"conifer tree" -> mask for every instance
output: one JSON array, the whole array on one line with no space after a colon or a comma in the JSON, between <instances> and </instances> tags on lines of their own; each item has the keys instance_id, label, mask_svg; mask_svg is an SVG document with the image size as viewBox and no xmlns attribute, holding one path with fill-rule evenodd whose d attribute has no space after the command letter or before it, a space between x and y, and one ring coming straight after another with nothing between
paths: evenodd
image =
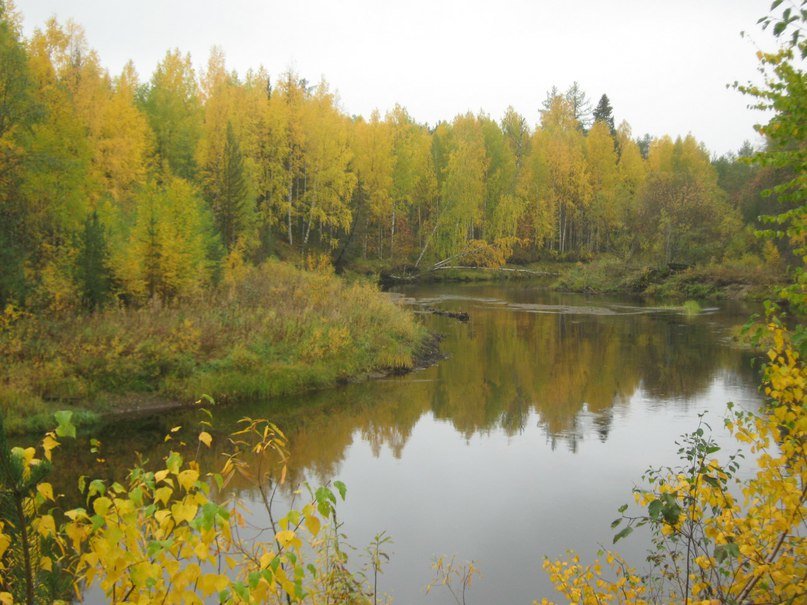
<instances>
[{"instance_id":1,"label":"conifer tree","mask_svg":"<svg viewBox=\"0 0 807 605\"><path fill-rule=\"evenodd\" d=\"M574 117L578 124L578 128L584 132L586 131L591 121L591 104L586 94L576 80L569 87L564 95L571 108Z\"/></svg>"},{"instance_id":2,"label":"conifer tree","mask_svg":"<svg viewBox=\"0 0 807 605\"><path fill-rule=\"evenodd\" d=\"M612 136L616 135L613 113L613 110L609 100L606 94L603 94L600 99L597 106L594 110L593 115L594 122L603 122L608 126Z\"/></svg>"},{"instance_id":3,"label":"conifer tree","mask_svg":"<svg viewBox=\"0 0 807 605\"><path fill-rule=\"evenodd\" d=\"M225 144L220 164L214 167L213 171L208 180L212 208L223 243L228 252L232 250L241 234L245 231L250 222L251 209L249 205L250 190L245 173L243 156L231 123L228 121Z\"/></svg>"},{"instance_id":4,"label":"conifer tree","mask_svg":"<svg viewBox=\"0 0 807 605\"><path fill-rule=\"evenodd\" d=\"M109 256L104 229L97 212L93 211L86 219L80 245L79 253L77 259L77 277L79 284L82 304L86 310L93 311L102 308L109 295L111 283L111 276L108 265Z\"/></svg>"}]
</instances>

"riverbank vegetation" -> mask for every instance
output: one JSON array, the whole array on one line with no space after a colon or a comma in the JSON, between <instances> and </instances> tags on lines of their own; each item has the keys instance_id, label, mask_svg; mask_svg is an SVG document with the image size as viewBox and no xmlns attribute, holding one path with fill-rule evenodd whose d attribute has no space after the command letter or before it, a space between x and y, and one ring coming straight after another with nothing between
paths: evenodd
<instances>
[{"instance_id":1,"label":"riverbank vegetation","mask_svg":"<svg viewBox=\"0 0 807 605\"><path fill-rule=\"evenodd\" d=\"M785 281L783 266L778 260L770 262L748 256L735 260L708 263L691 267L650 266L645 264L627 263L617 257L606 255L587 263L568 264L560 268L560 275L552 282L552 287L566 291L594 293L625 293L639 295L649 299L665 301L698 300L727 298L761 300L770 297L773 291Z\"/></svg>"},{"instance_id":2,"label":"riverbank vegetation","mask_svg":"<svg viewBox=\"0 0 807 605\"><path fill-rule=\"evenodd\" d=\"M69 407L77 412L76 417L85 420L102 413L173 403L188 406L204 394L221 401L265 398L328 386L372 373L409 369L426 333L409 312L393 304L373 286L363 283L348 284L326 271L303 271L278 261L268 261L257 267L244 267L236 281L199 299L166 307L157 305L137 308L110 308L85 317L36 315L5 318L7 325L0 330L0 354L4 361L0 374L0 408L9 431L38 429L48 425L54 410Z\"/></svg>"}]
</instances>

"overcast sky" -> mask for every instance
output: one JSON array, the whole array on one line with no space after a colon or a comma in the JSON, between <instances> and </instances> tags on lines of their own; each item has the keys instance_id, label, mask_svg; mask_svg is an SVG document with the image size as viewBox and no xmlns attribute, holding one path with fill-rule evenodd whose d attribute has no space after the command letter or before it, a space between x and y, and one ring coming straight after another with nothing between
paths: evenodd
<instances>
[{"instance_id":1,"label":"overcast sky","mask_svg":"<svg viewBox=\"0 0 807 605\"><path fill-rule=\"evenodd\" d=\"M229 67L240 71L264 65L273 77L291 67L312 82L324 76L339 93L345 112L367 115L375 108L385 111L398 101L419 121L432 123L469 111L483 111L498 119L510 104L534 125L539 119L538 107L553 84L563 89L576 79L595 104L603 92L610 97L617 123L626 118L636 135L693 134L717 154L736 149L747 139L759 143L751 125L760 119L746 108L747 100L725 84L756 78L756 45L770 49L770 35L760 32L755 20L766 13L770 0L395 0L17 0L27 36L52 16L84 25L89 42L113 74L130 58L146 80L167 49L175 47L190 52L197 67L203 67L213 44L223 47ZM753 41L739 37L742 30L751 33Z\"/></svg>"}]
</instances>

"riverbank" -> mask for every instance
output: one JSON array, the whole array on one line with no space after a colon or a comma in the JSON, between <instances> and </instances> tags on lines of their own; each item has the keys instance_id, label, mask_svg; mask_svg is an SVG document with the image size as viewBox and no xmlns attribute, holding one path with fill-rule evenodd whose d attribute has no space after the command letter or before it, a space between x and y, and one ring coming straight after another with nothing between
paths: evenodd
<instances>
[{"instance_id":1,"label":"riverbank","mask_svg":"<svg viewBox=\"0 0 807 605\"><path fill-rule=\"evenodd\" d=\"M614 257L606 256L590 262L569 264L564 267L552 286L556 290L598 294L615 293L637 295L649 300L668 301L681 301L690 300L711 301L725 299L756 301L765 299L785 281L785 275L780 269L769 267L760 263L744 263L740 262L702 265L688 267L675 265L661 266L625 262Z\"/></svg>"},{"instance_id":2,"label":"riverbank","mask_svg":"<svg viewBox=\"0 0 807 605\"><path fill-rule=\"evenodd\" d=\"M659 266L638 262L627 262L611 256L604 256L588 262L547 261L522 265L509 265L500 268L474 267L447 267L437 271L428 271L418 274L398 274L393 271L382 271L377 277L383 286L412 283L475 282L522 280L541 280L552 290L594 294L616 294L636 296L654 301L683 302L687 300L714 301L724 299L755 301L763 300L784 283L786 279L782 269L758 263L716 263L689 267L673 265Z\"/></svg>"},{"instance_id":3,"label":"riverbank","mask_svg":"<svg viewBox=\"0 0 807 605\"><path fill-rule=\"evenodd\" d=\"M348 283L328 273L301 271L284 262L272 261L246 271L238 283L204 298L168 307L154 306L138 309L115 309L77 318L22 317L0 332L0 356L5 361L0 371L0 404L8 432L18 433L50 428L53 411L71 408L78 423L88 424L105 415L147 409L161 410L189 405L206 395L219 402L276 397L362 379L380 373L402 372L417 366L420 357L434 356L434 344L424 328L416 322L412 313L396 305L375 287L364 283Z\"/></svg>"}]
</instances>

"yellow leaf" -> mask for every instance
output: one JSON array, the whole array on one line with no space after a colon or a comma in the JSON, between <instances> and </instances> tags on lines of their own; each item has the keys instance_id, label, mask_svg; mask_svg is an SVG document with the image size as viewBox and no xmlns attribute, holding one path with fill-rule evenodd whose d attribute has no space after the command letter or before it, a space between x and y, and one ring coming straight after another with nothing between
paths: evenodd
<instances>
[{"instance_id":1,"label":"yellow leaf","mask_svg":"<svg viewBox=\"0 0 807 605\"><path fill-rule=\"evenodd\" d=\"M199 581L199 585L205 597L206 596L220 592L228 586L229 582L228 578L226 576L217 574L206 574L201 577Z\"/></svg>"},{"instance_id":2,"label":"yellow leaf","mask_svg":"<svg viewBox=\"0 0 807 605\"><path fill-rule=\"evenodd\" d=\"M102 516L106 515L112 503L110 499L106 497L100 497L95 499L93 503L93 508L96 514Z\"/></svg>"},{"instance_id":3,"label":"yellow leaf","mask_svg":"<svg viewBox=\"0 0 807 605\"><path fill-rule=\"evenodd\" d=\"M171 506L171 513L177 525L183 521L191 522L197 514L198 505L194 503L184 501Z\"/></svg>"},{"instance_id":4,"label":"yellow leaf","mask_svg":"<svg viewBox=\"0 0 807 605\"><path fill-rule=\"evenodd\" d=\"M203 560L208 559L209 553L208 546L203 542L198 542L194 549L194 553L198 559Z\"/></svg>"},{"instance_id":5,"label":"yellow leaf","mask_svg":"<svg viewBox=\"0 0 807 605\"><path fill-rule=\"evenodd\" d=\"M305 517L305 525L308 530L313 537L317 536L319 532L321 527L321 523L318 517L313 515L309 515Z\"/></svg>"},{"instance_id":6,"label":"yellow leaf","mask_svg":"<svg viewBox=\"0 0 807 605\"><path fill-rule=\"evenodd\" d=\"M41 483L37 485L37 490L44 498L49 500L54 501L53 490L51 484L47 483Z\"/></svg>"},{"instance_id":7,"label":"yellow leaf","mask_svg":"<svg viewBox=\"0 0 807 605\"><path fill-rule=\"evenodd\" d=\"M290 545L293 547L298 548L301 546L301 542L296 536L295 532L291 530L281 530L276 535L276 540L281 546L285 548Z\"/></svg>"},{"instance_id":8,"label":"yellow leaf","mask_svg":"<svg viewBox=\"0 0 807 605\"><path fill-rule=\"evenodd\" d=\"M271 562L275 558L275 554L272 552L267 552L260 556L260 565L261 569L265 569Z\"/></svg>"},{"instance_id":9,"label":"yellow leaf","mask_svg":"<svg viewBox=\"0 0 807 605\"><path fill-rule=\"evenodd\" d=\"M51 462L52 457L51 454L52 450L59 446L59 442L49 433L44 438L42 444L44 452L45 458Z\"/></svg>"},{"instance_id":10,"label":"yellow leaf","mask_svg":"<svg viewBox=\"0 0 807 605\"><path fill-rule=\"evenodd\" d=\"M14 601L12 593L7 592L0 592L0 602L3 605L13 605Z\"/></svg>"},{"instance_id":11,"label":"yellow leaf","mask_svg":"<svg viewBox=\"0 0 807 605\"><path fill-rule=\"evenodd\" d=\"M180 484L186 491L191 489L199 478L199 473L195 470L190 469L183 471L178 474L178 480Z\"/></svg>"},{"instance_id":12,"label":"yellow leaf","mask_svg":"<svg viewBox=\"0 0 807 605\"><path fill-rule=\"evenodd\" d=\"M56 535L56 530L55 521L51 515L44 515L39 517L37 525L37 530L40 535L45 536Z\"/></svg>"},{"instance_id":13,"label":"yellow leaf","mask_svg":"<svg viewBox=\"0 0 807 605\"><path fill-rule=\"evenodd\" d=\"M11 537L0 532L0 560L3 555L8 548L11 542ZM1 530L1 525L0 528Z\"/></svg>"},{"instance_id":14,"label":"yellow leaf","mask_svg":"<svg viewBox=\"0 0 807 605\"><path fill-rule=\"evenodd\" d=\"M172 514L167 510L159 510L155 512L154 516L158 523L162 526L164 522Z\"/></svg>"},{"instance_id":15,"label":"yellow leaf","mask_svg":"<svg viewBox=\"0 0 807 605\"><path fill-rule=\"evenodd\" d=\"M50 572L51 570L52 572L52 561L49 557L45 556L42 556L40 560L40 567L45 570Z\"/></svg>"},{"instance_id":16,"label":"yellow leaf","mask_svg":"<svg viewBox=\"0 0 807 605\"><path fill-rule=\"evenodd\" d=\"M155 490L154 495L154 500L158 502L162 502L163 504L167 504L172 493L173 493L173 488L165 486Z\"/></svg>"},{"instance_id":17,"label":"yellow leaf","mask_svg":"<svg viewBox=\"0 0 807 605\"><path fill-rule=\"evenodd\" d=\"M208 447L210 447L212 442L212 437L208 432L204 431L202 431L199 435L198 439Z\"/></svg>"},{"instance_id":18,"label":"yellow leaf","mask_svg":"<svg viewBox=\"0 0 807 605\"><path fill-rule=\"evenodd\" d=\"M87 517L86 513L81 509L74 509L65 511L65 516L74 522L78 519L86 519Z\"/></svg>"},{"instance_id":19,"label":"yellow leaf","mask_svg":"<svg viewBox=\"0 0 807 605\"><path fill-rule=\"evenodd\" d=\"M156 482L158 482L162 481L166 478L169 473L168 469L164 469L159 471L155 472L154 477Z\"/></svg>"}]
</instances>

